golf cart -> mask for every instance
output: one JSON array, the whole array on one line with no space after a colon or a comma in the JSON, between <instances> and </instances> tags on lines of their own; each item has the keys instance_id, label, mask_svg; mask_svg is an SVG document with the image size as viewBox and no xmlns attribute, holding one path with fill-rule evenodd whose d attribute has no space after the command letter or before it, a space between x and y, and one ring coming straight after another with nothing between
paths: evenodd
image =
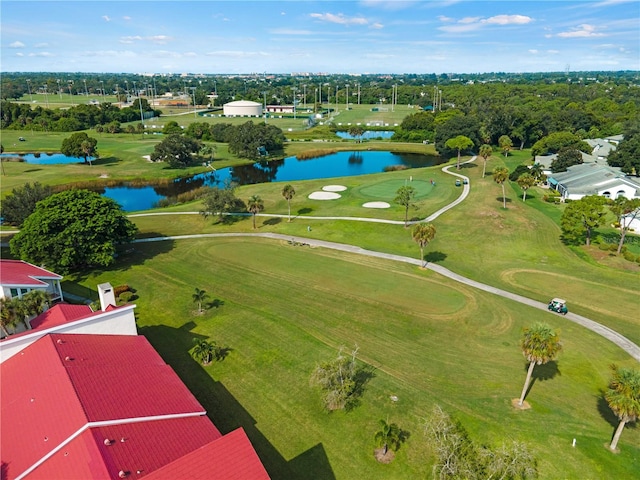
<instances>
[{"instance_id":1,"label":"golf cart","mask_svg":"<svg viewBox=\"0 0 640 480\"><path fill-rule=\"evenodd\" d=\"M566 305L566 301L563 299L558 298L554 298L549 302L548 306L548 310L565 315L568 313L568 309Z\"/></svg>"}]
</instances>

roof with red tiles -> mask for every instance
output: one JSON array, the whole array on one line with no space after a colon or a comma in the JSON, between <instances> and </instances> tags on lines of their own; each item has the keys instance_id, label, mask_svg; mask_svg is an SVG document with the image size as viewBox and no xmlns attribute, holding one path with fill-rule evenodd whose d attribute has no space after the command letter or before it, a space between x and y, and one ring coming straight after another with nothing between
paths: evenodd
<instances>
[{"instance_id":1,"label":"roof with red tiles","mask_svg":"<svg viewBox=\"0 0 640 480\"><path fill-rule=\"evenodd\" d=\"M129 478L192 478L243 478L268 479L267 474L243 430L223 437L207 417L203 408L143 336L116 335L50 334L38 340L0 365L1 388L0 447L4 464L3 478L13 479L27 472L27 478L57 479L120 478L121 472ZM252 475L238 477L230 476L231 471L248 472ZM173 465L164 475L164 468Z\"/></svg>"},{"instance_id":2,"label":"roof with red tiles","mask_svg":"<svg viewBox=\"0 0 640 480\"><path fill-rule=\"evenodd\" d=\"M64 277L21 260L12 260L2 259L0 262L0 284L10 286L47 286L46 282L39 280L39 278L60 280Z\"/></svg>"}]
</instances>

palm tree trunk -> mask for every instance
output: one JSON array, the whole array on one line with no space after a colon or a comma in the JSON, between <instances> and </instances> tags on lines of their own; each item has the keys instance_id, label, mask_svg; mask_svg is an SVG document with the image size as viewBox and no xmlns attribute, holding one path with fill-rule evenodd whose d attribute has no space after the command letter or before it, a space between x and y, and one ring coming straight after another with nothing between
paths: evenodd
<instances>
[{"instance_id":1,"label":"palm tree trunk","mask_svg":"<svg viewBox=\"0 0 640 480\"><path fill-rule=\"evenodd\" d=\"M503 208L507 209L506 204L506 196L504 182L502 183L503 201Z\"/></svg>"},{"instance_id":2,"label":"palm tree trunk","mask_svg":"<svg viewBox=\"0 0 640 480\"><path fill-rule=\"evenodd\" d=\"M620 255L622 247L624 243L625 235L626 237L627 228L623 227L621 227L621 234L620 239L617 250L617 255Z\"/></svg>"},{"instance_id":3,"label":"palm tree trunk","mask_svg":"<svg viewBox=\"0 0 640 480\"><path fill-rule=\"evenodd\" d=\"M460 149L458 149L457 162L457 170L460 170Z\"/></svg>"},{"instance_id":4,"label":"palm tree trunk","mask_svg":"<svg viewBox=\"0 0 640 480\"><path fill-rule=\"evenodd\" d=\"M528 370L524 386L518 404L520 406L522 406L531 378L535 364L535 361L531 361Z\"/></svg>"},{"instance_id":5,"label":"palm tree trunk","mask_svg":"<svg viewBox=\"0 0 640 480\"><path fill-rule=\"evenodd\" d=\"M255 213L252 215L253 219L253 229L256 229L255 217Z\"/></svg>"},{"instance_id":6,"label":"palm tree trunk","mask_svg":"<svg viewBox=\"0 0 640 480\"><path fill-rule=\"evenodd\" d=\"M421 267L424 267L425 265L424 259L423 248L424 247L420 246L420 257Z\"/></svg>"},{"instance_id":7,"label":"palm tree trunk","mask_svg":"<svg viewBox=\"0 0 640 480\"><path fill-rule=\"evenodd\" d=\"M523 202L527 201L526 200L526 189L523 189Z\"/></svg>"},{"instance_id":8,"label":"palm tree trunk","mask_svg":"<svg viewBox=\"0 0 640 480\"><path fill-rule=\"evenodd\" d=\"M615 451L617 447L617 444L627 421L621 420L617 428L612 441L610 445L610 450Z\"/></svg>"},{"instance_id":9,"label":"palm tree trunk","mask_svg":"<svg viewBox=\"0 0 640 480\"><path fill-rule=\"evenodd\" d=\"M482 178L486 177L485 176L486 170L486 158L483 163L483 169Z\"/></svg>"},{"instance_id":10,"label":"palm tree trunk","mask_svg":"<svg viewBox=\"0 0 640 480\"><path fill-rule=\"evenodd\" d=\"M288 201L288 222L291 222L291 215L290 200L286 200Z\"/></svg>"}]
</instances>

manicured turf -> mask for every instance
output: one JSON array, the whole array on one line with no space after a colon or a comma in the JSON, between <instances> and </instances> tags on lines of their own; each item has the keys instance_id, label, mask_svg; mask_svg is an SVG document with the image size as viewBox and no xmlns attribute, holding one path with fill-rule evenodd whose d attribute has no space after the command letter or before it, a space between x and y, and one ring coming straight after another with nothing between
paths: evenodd
<instances>
[{"instance_id":1,"label":"manicured turf","mask_svg":"<svg viewBox=\"0 0 640 480\"><path fill-rule=\"evenodd\" d=\"M140 333L146 335L204 405L214 422L225 432L243 425L273 478L425 478L431 474L430 452L423 435L424 419L436 403L460 420L478 443L494 444L514 440L528 442L539 461L541 478L603 478L631 478L640 468L640 430L625 430L617 456L603 448L613 433L611 414L601 400L601 389L606 386L611 361L629 365L635 362L614 345L560 317L468 288L413 266L273 241L230 238L172 241L135 246L135 251L121 258L116 268L83 278L85 286L103 282L126 283L137 290L137 317ZM318 390L309 386L309 376L317 362L333 357L340 346L351 347L358 344L361 359L375 369L359 405L353 412L327 414L322 410ZM561 331L564 350L557 362L541 369L527 398L533 409L522 412L513 411L509 401L519 395L527 366L518 346L521 328L537 321L545 321ZM379 419L389 419L412 434L391 465L380 465L373 459L373 439ZM204 368L189 357L193 337L208 337L232 348L225 361ZM216 304L199 317L191 297L195 287L205 289ZM571 448L572 439L577 438L577 448Z\"/></svg>"},{"instance_id":2,"label":"manicured turf","mask_svg":"<svg viewBox=\"0 0 640 480\"><path fill-rule=\"evenodd\" d=\"M405 179L398 179L388 180L370 184L360 189L360 193L371 198L390 201L393 201L397 194L398 189L404 186L409 186L415 189L414 199L418 200L427 196L434 187L428 180L413 180L412 172L405 172L405 177L411 174L411 180Z\"/></svg>"}]
</instances>

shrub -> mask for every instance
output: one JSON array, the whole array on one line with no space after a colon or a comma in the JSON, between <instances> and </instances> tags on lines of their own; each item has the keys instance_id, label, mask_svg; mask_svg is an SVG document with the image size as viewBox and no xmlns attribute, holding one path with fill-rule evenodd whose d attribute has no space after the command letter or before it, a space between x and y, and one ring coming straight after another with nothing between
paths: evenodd
<instances>
[{"instance_id":1,"label":"shrub","mask_svg":"<svg viewBox=\"0 0 640 480\"><path fill-rule=\"evenodd\" d=\"M626 251L622 254L626 261L634 262L638 260L637 259L636 256L632 253L628 251Z\"/></svg>"},{"instance_id":2,"label":"shrub","mask_svg":"<svg viewBox=\"0 0 640 480\"><path fill-rule=\"evenodd\" d=\"M132 300L133 296L134 296L133 292L129 291L126 291L121 293L118 297L119 302L123 303L127 303Z\"/></svg>"},{"instance_id":3,"label":"shrub","mask_svg":"<svg viewBox=\"0 0 640 480\"><path fill-rule=\"evenodd\" d=\"M120 297L121 294L125 292L129 292L130 291L130 287L126 284L122 284L124 285L119 285L115 287L114 288L114 296L116 297Z\"/></svg>"}]
</instances>

